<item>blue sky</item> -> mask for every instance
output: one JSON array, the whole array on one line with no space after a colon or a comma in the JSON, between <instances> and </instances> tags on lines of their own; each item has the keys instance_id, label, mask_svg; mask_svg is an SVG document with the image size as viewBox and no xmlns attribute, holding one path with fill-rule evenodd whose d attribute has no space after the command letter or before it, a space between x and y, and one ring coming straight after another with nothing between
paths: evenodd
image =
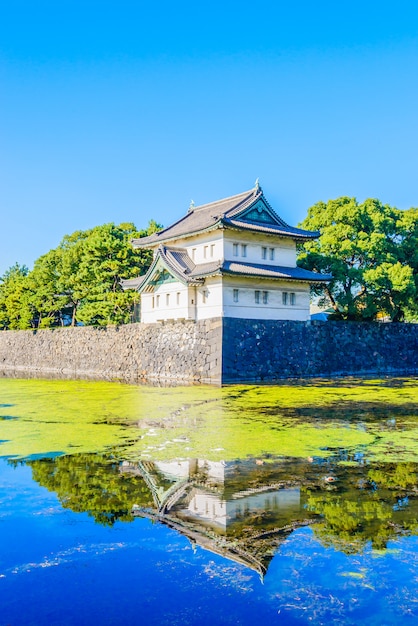
<instances>
[{"instance_id":1,"label":"blue sky","mask_svg":"<svg viewBox=\"0 0 418 626\"><path fill-rule=\"evenodd\" d=\"M417 1L353 0L291 0L165 2L64 0L0 1L0 275L15 262L32 266L35 259L57 245L65 234L104 223L132 221L141 229L153 218L166 225L184 214L192 198L197 205L250 189L258 176L267 197L281 216L293 225L304 218L309 205L343 195L375 198L403 209L418 205L418 5Z\"/></svg>"}]
</instances>

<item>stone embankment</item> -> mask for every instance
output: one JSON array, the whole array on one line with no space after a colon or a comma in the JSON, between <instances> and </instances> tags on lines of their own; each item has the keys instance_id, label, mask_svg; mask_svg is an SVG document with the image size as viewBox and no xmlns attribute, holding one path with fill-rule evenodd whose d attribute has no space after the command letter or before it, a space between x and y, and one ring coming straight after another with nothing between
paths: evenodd
<instances>
[{"instance_id":1,"label":"stone embankment","mask_svg":"<svg viewBox=\"0 0 418 626\"><path fill-rule=\"evenodd\" d=\"M239 382L269 382L284 378L378 375L405 375L418 373L418 325L410 324L347 323L340 322L312 323L284 321L243 320L230 318L160 324L135 324L105 328L83 327L33 331L0 331L0 373L28 376L62 376L78 378L118 379L130 382L159 381L165 384L197 382L215 384Z\"/></svg>"},{"instance_id":2,"label":"stone embankment","mask_svg":"<svg viewBox=\"0 0 418 626\"><path fill-rule=\"evenodd\" d=\"M0 331L0 372L21 372L23 377L27 374L41 376L52 375L81 378L118 379L129 382L161 380L176 382L203 382L219 384L221 379L221 320L206 320L195 323L190 322L167 324L131 324L118 327L112 326L106 328L90 327L62 328L50 330L28 331Z\"/></svg>"},{"instance_id":3,"label":"stone embankment","mask_svg":"<svg viewBox=\"0 0 418 626\"><path fill-rule=\"evenodd\" d=\"M281 378L352 376L412 374L418 373L418 324L346 322L315 322L269 321L242 320L225 318L223 326L223 382L256 381L269 381Z\"/></svg>"}]
</instances>

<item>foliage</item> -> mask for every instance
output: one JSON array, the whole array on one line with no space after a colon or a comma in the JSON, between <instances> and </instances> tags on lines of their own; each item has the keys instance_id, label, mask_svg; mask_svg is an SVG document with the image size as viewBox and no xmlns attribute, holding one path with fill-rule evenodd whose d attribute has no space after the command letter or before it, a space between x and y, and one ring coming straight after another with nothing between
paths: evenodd
<instances>
[{"instance_id":1,"label":"foliage","mask_svg":"<svg viewBox=\"0 0 418 626\"><path fill-rule=\"evenodd\" d=\"M131 238L146 236L158 230L161 226L151 220L147 229L138 232L133 223L125 223L117 226L112 223L99 226L86 231L78 231L64 237L59 246L37 259L31 272L17 264L8 270L0 280L0 329L40 328L77 323L100 325L119 324L129 321L135 296L134 292L123 292L120 279L131 278L145 272L151 263L152 253L147 250L134 250L130 243Z\"/></svg>"},{"instance_id":2,"label":"foliage","mask_svg":"<svg viewBox=\"0 0 418 626\"><path fill-rule=\"evenodd\" d=\"M86 512L98 522L104 525L111 526L118 520L127 522L134 519L131 513L132 506L136 504L141 506L148 507L154 504L150 491L142 477L136 475L120 472L119 462L109 456L93 454L78 454L49 459L35 460L28 463L31 467L34 480L50 491L56 492L59 499L64 508L68 508L76 512Z\"/></svg>"},{"instance_id":3,"label":"foliage","mask_svg":"<svg viewBox=\"0 0 418 626\"><path fill-rule=\"evenodd\" d=\"M309 209L307 218L300 224L303 228L320 231L321 236L318 240L305 243L299 258L299 264L310 270L332 274L333 278L329 284L314 287L314 295L320 296L320 304L331 307L336 319L357 320L372 320L386 315L395 322L414 315L418 290L418 208L404 211L382 204L379 200L369 199L360 204L354 198L342 197L326 203L320 202Z\"/></svg>"},{"instance_id":4,"label":"foliage","mask_svg":"<svg viewBox=\"0 0 418 626\"><path fill-rule=\"evenodd\" d=\"M128 460L148 459L165 460L191 457L214 461L253 457L264 460L282 455L303 459L310 457L335 460L344 464L359 455L366 461L416 462L418 458L418 428L417 419L418 388L414 380L400 380L391 385L384 381L331 381L315 384L286 384L274 386L233 386L220 389L200 386L165 388L125 385L116 383L61 380L24 380L0 378L0 392L1 456L25 458L47 454L104 453L117 447L119 455Z\"/></svg>"},{"instance_id":5,"label":"foliage","mask_svg":"<svg viewBox=\"0 0 418 626\"><path fill-rule=\"evenodd\" d=\"M30 309L28 301L28 284L27 286L28 268L25 266L21 266L16 264L7 270L1 279L0 290L0 329L6 329L8 328L13 329L26 328L31 318Z\"/></svg>"},{"instance_id":6,"label":"foliage","mask_svg":"<svg viewBox=\"0 0 418 626\"><path fill-rule=\"evenodd\" d=\"M313 527L316 534L326 546L333 545L336 549L349 553L359 552L369 543L377 550L385 549L388 542L402 532L409 532L416 534L418 526L418 505L416 481L416 464L409 463L387 464L372 467L363 474L353 467L352 475L349 470L341 475L341 481L334 483L329 492L319 493L307 490L306 506L309 511L321 515L322 521Z\"/></svg>"}]
</instances>

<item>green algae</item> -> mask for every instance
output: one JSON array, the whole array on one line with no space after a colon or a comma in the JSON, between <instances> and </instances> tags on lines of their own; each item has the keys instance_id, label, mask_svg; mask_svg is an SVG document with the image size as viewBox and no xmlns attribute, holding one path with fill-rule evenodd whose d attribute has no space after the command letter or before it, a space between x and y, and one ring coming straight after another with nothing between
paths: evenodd
<instances>
[{"instance_id":1,"label":"green algae","mask_svg":"<svg viewBox=\"0 0 418 626\"><path fill-rule=\"evenodd\" d=\"M24 380L1 378L0 383L0 455L6 457L27 457L52 454L100 453L116 450L119 457L134 460L140 458L166 459L194 457L215 460L225 460L255 456L268 463L268 456L329 457L344 449L345 455L340 462L349 463L359 454L376 461L418 461L418 387L416 379L360 380L317 380L268 386L236 385L220 389L206 386L160 388L125 385L120 383L64 380Z\"/></svg>"}]
</instances>

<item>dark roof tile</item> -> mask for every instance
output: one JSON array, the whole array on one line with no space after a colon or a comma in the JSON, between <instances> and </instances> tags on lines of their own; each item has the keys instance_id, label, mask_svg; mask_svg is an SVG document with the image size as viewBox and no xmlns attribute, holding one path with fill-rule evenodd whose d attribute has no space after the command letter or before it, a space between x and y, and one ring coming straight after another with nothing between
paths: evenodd
<instances>
[{"instance_id":1,"label":"dark roof tile","mask_svg":"<svg viewBox=\"0 0 418 626\"><path fill-rule=\"evenodd\" d=\"M257 264L234 261L217 261L201 264L195 264L184 249L168 247L160 245L153 262L146 275L142 276L137 279L132 279L121 281L124 289L139 289L152 274L159 258L161 258L168 270L181 281L185 283L197 284L202 283L204 278L211 275L222 274L237 275L251 277L302 281L312 283L330 281L332 276L320 274L298 267L291 267Z\"/></svg>"},{"instance_id":2,"label":"dark roof tile","mask_svg":"<svg viewBox=\"0 0 418 626\"><path fill-rule=\"evenodd\" d=\"M265 199L261 188L257 184L255 188L227 198L193 208L179 220L170 226L147 237L132 240L133 247L152 247L159 244L223 226L257 232L263 232L296 239L309 239L319 237L319 232L308 231L289 226L276 213ZM239 215L262 198L278 225L245 221L239 219Z\"/></svg>"}]
</instances>

